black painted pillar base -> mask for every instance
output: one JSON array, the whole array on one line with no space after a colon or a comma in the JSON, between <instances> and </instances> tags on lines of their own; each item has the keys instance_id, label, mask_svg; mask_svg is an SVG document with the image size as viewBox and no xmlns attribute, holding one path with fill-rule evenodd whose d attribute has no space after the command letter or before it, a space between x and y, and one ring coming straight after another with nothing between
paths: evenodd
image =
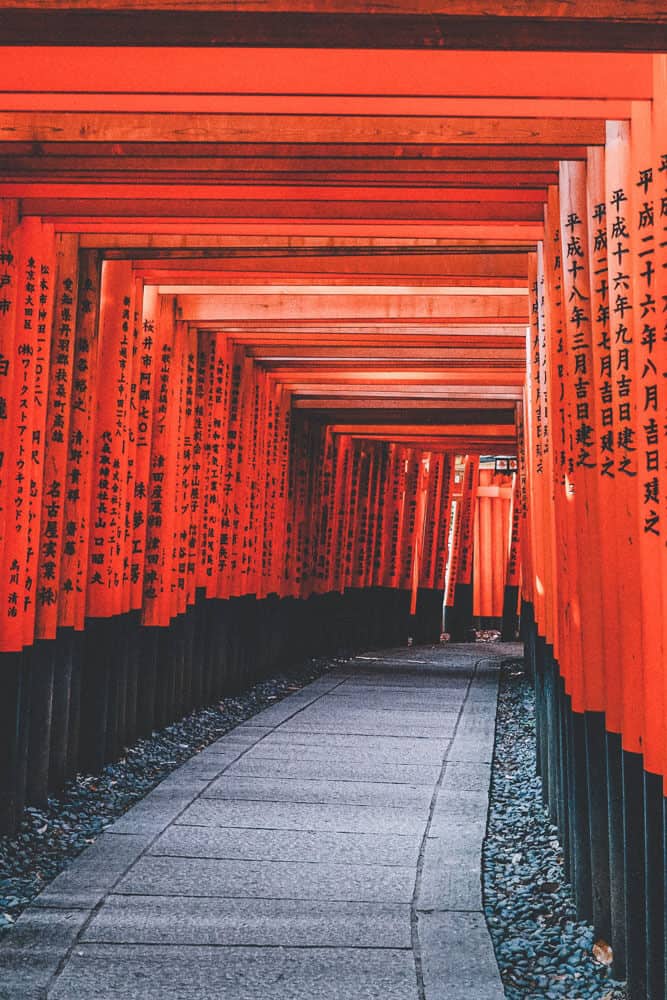
<instances>
[{"instance_id":1,"label":"black painted pillar base","mask_svg":"<svg viewBox=\"0 0 667 1000\"><path fill-rule=\"evenodd\" d=\"M26 654L31 659L32 671L29 744L28 745L28 763L26 783L26 801L31 805L42 807L47 805L51 738L51 728L54 678L54 642L39 639Z\"/></svg>"},{"instance_id":2,"label":"black painted pillar base","mask_svg":"<svg viewBox=\"0 0 667 1000\"><path fill-rule=\"evenodd\" d=\"M90 619L86 624L81 675L80 753L80 769L88 773L98 773L106 762L109 713L111 659L113 655L116 640L114 619Z\"/></svg>"},{"instance_id":3,"label":"black painted pillar base","mask_svg":"<svg viewBox=\"0 0 667 1000\"><path fill-rule=\"evenodd\" d=\"M646 1000L646 901L644 895L645 861L644 826L644 777L642 755L624 751L622 757L624 857L625 884L626 972L629 1000Z\"/></svg>"},{"instance_id":4,"label":"black painted pillar base","mask_svg":"<svg viewBox=\"0 0 667 1000\"><path fill-rule=\"evenodd\" d=\"M160 631L157 627L149 626L143 626L139 631L139 644L137 679L137 710L136 723L138 736L149 736L155 727L156 721L156 694L158 662L158 636Z\"/></svg>"},{"instance_id":5,"label":"black painted pillar base","mask_svg":"<svg viewBox=\"0 0 667 1000\"><path fill-rule=\"evenodd\" d=\"M519 595L519 587L506 585L504 591L501 633L501 641L508 642L512 642L516 641L519 629L518 603Z\"/></svg>"},{"instance_id":6,"label":"black painted pillar base","mask_svg":"<svg viewBox=\"0 0 667 1000\"><path fill-rule=\"evenodd\" d=\"M571 818L573 870L573 885L577 915L580 920L591 922L593 918L593 897L591 851L591 831L589 815L589 795L587 775L586 734L585 718L583 714L571 711L572 752L570 758L570 782L572 787L571 810Z\"/></svg>"},{"instance_id":7,"label":"black painted pillar base","mask_svg":"<svg viewBox=\"0 0 667 1000\"><path fill-rule=\"evenodd\" d=\"M74 634L72 629L60 629L57 634L54 644L54 654L55 668L53 678L53 689L51 723L51 740L48 783L50 790L56 792L62 789L67 777L68 742L70 723L70 710L74 649Z\"/></svg>"},{"instance_id":8,"label":"black painted pillar base","mask_svg":"<svg viewBox=\"0 0 667 1000\"><path fill-rule=\"evenodd\" d=\"M606 761L609 833L610 893L611 911L611 942L614 956L613 971L615 978L622 980L626 978L626 934L625 921L626 917L625 902L624 853L622 752L620 734L606 732Z\"/></svg>"},{"instance_id":9,"label":"black painted pillar base","mask_svg":"<svg viewBox=\"0 0 667 1000\"><path fill-rule=\"evenodd\" d=\"M574 839L572 826L573 786L571 782L571 762L572 744L571 721L571 698L566 695L564 681L560 674L557 661L552 659L552 669L556 694L556 730L557 744L556 805L557 823L563 848L566 878L572 882L574 878Z\"/></svg>"},{"instance_id":10,"label":"black painted pillar base","mask_svg":"<svg viewBox=\"0 0 667 1000\"><path fill-rule=\"evenodd\" d=\"M0 657L0 835L14 835L20 826L25 802L25 769L20 765L26 756L29 716L29 677L23 653L3 653Z\"/></svg>"},{"instance_id":11,"label":"black painted pillar base","mask_svg":"<svg viewBox=\"0 0 667 1000\"><path fill-rule=\"evenodd\" d=\"M413 641L417 644L439 644L443 628L443 592L438 589L432 589L420 588L417 597L417 605L413 625Z\"/></svg>"},{"instance_id":12,"label":"black painted pillar base","mask_svg":"<svg viewBox=\"0 0 667 1000\"><path fill-rule=\"evenodd\" d=\"M646 1000L662 1000L665 996L664 942L665 938L665 891L664 849L665 837L663 810L663 779L661 775L644 772L643 804L644 824L644 894L646 902Z\"/></svg>"},{"instance_id":13,"label":"black painted pillar base","mask_svg":"<svg viewBox=\"0 0 667 1000\"><path fill-rule=\"evenodd\" d=\"M522 601L519 622L519 638L524 644L524 657L526 676L534 681L536 668L535 655L536 630L533 605L530 602Z\"/></svg>"},{"instance_id":14,"label":"black painted pillar base","mask_svg":"<svg viewBox=\"0 0 667 1000\"><path fill-rule=\"evenodd\" d=\"M611 923L610 877L609 864L609 826L607 800L607 775L605 763L605 718L603 713L586 712L584 719L589 824L590 828L592 899L592 922L598 936L609 942L612 934Z\"/></svg>"},{"instance_id":15,"label":"black painted pillar base","mask_svg":"<svg viewBox=\"0 0 667 1000\"><path fill-rule=\"evenodd\" d=\"M558 726L558 701L552 649L543 639L538 637L539 653L543 667L542 673L544 713L544 756L546 767L543 785L544 799L549 811L550 820L554 825L558 825L558 792L559 758L558 749L560 736Z\"/></svg>"},{"instance_id":16,"label":"black painted pillar base","mask_svg":"<svg viewBox=\"0 0 667 1000\"><path fill-rule=\"evenodd\" d=\"M473 583L467 584L457 583L455 587L454 600L454 605L446 609L445 624L445 631L449 634L451 642L464 642L475 641L471 636L473 621Z\"/></svg>"},{"instance_id":17,"label":"black painted pillar base","mask_svg":"<svg viewBox=\"0 0 667 1000\"><path fill-rule=\"evenodd\" d=\"M544 652L545 646L544 642L537 634L533 625L532 632L527 648L530 653L526 661L532 660L534 675L534 681L536 712L536 742L537 746L536 761L536 772L542 779L543 797L548 786L548 739L546 701L545 670Z\"/></svg>"},{"instance_id":18,"label":"black painted pillar base","mask_svg":"<svg viewBox=\"0 0 667 1000\"><path fill-rule=\"evenodd\" d=\"M84 633L80 631L72 631L69 636L72 652L68 720L66 768L66 778L70 779L76 776L79 768L80 751L81 707L81 681L84 644Z\"/></svg>"}]
</instances>

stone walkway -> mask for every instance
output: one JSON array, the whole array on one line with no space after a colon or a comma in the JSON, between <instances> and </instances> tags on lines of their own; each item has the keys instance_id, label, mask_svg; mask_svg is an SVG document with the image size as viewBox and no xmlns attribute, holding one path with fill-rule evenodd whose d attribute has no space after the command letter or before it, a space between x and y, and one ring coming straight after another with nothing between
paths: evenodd
<instances>
[{"instance_id":1,"label":"stone walkway","mask_svg":"<svg viewBox=\"0 0 667 1000\"><path fill-rule=\"evenodd\" d=\"M520 651L513 645L396 649L361 656L244 723L183 765L112 826L35 900L0 947L0 999L9 1000L360 1000L499 1000L504 996L482 910L480 880L481 848L485 830L500 660Z\"/></svg>"}]
</instances>

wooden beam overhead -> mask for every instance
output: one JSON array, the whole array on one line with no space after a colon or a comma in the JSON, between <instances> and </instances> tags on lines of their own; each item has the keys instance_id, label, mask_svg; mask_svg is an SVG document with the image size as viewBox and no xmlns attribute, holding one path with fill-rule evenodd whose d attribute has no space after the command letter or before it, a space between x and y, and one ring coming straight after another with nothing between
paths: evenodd
<instances>
[{"instance_id":1,"label":"wooden beam overhead","mask_svg":"<svg viewBox=\"0 0 667 1000\"><path fill-rule=\"evenodd\" d=\"M269 296L259 295L182 295L178 301L181 318L190 322L207 321L219 322L240 317L248 319L312 319L329 318L336 321L346 319L361 323L368 319L382 320L386 318L448 322L489 320L528 322L528 303L526 295L481 296L477 295L429 295L425 294L384 296L342 295L297 296L290 294L280 293Z\"/></svg>"},{"instance_id":2,"label":"wooden beam overhead","mask_svg":"<svg viewBox=\"0 0 667 1000\"><path fill-rule=\"evenodd\" d=\"M537 145L546 144L603 145L605 140L604 119L488 118L421 116L308 115L212 114L152 114L64 112L56 116L44 111L2 111L0 115L0 140L34 142L64 141L85 142L264 142L302 141L306 136L309 142L388 143L522 144Z\"/></svg>"},{"instance_id":3,"label":"wooden beam overhead","mask_svg":"<svg viewBox=\"0 0 667 1000\"><path fill-rule=\"evenodd\" d=\"M573 72L573 58L567 52L530 51L495 52L445 51L412 52L372 47L382 29L382 20L356 51L341 47L313 49L283 48L280 43L254 51L249 46L242 49L217 46L211 51L188 48L186 31L179 46L161 50L159 27L146 47L136 38L127 40L131 45L110 48L107 40L103 59L97 46L84 47L73 40L68 44L31 45L24 47L0 45L0 91L23 93L53 92L127 94L219 95L270 95L367 97L588 100L638 100L650 98L652 83L651 57L639 54L594 52L577 58L577 72ZM2 7L5 19L15 0L5 0ZM32 26L37 29L40 18L33 14ZM36 0L29 5L35 10L42 5ZM92 5L104 7L104 0Z\"/></svg>"},{"instance_id":4,"label":"wooden beam overhead","mask_svg":"<svg viewBox=\"0 0 667 1000\"><path fill-rule=\"evenodd\" d=\"M561 4L555 4L548 15L538 17L534 8L511 14L489 15L489 4L476 15L464 10L454 14L447 3L383 3L381 12L373 11L363 0L342 9L316 0L316 6L282 3L252 11L244 3L236 9L210 10L210 0L195 0L182 10L182 0L160 0L148 10L145 0L79 0L79 10L60 0L32 0L29 8L20 0L5 0L2 22L2 40L7 45L59 45L180 47L184 45L206 48L233 47L288 47L338 49L488 50L573 52L656 52L665 50L665 16L634 14L635 2L617 6L618 15L610 19L593 16L593 5L587 5L586 16L565 16ZM639 0L638 9L644 11L651 0Z\"/></svg>"}]
</instances>

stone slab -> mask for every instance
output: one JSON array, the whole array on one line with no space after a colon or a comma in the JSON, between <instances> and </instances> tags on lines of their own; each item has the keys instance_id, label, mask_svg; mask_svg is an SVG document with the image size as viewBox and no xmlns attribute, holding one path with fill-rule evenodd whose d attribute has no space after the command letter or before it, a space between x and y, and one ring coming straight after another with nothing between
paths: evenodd
<instances>
[{"instance_id":1,"label":"stone slab","mask_svg":"<svg viewBox=\"0 0 667 1000\"><path fill-rule=\"evenodd\" d=\"M418 913L418 933L421 951L425 993L425 1000L504 1000L504 992L487 927L482 914L436 912Z\"/></svg>"},{"instance_id":2,"label":"stone slab","mask_svg":"<svg viewBox=\"0 0 667 1000\"><path fill-rule=\"evenodd\" d=\"M415 874L411 867L372 865L355 866L312 862L257 861L143 856L115 888L116 894L186 896L355 901L409 903L413 895Z\"/></svg>"},{"instance_id":3,"label":"stone slab","mask_svg":"<svg viewBox=\"0 0 667 1000\"><path fill-rule=\"evenodd\" d=\"M428 810L432 794L431 787L402 783L351 781L335 780L335 769L330 780L320 779L304 779L226 774L204 788L202 797L219 799L260 801L272 803L285 802L314 803L340 803L366 806L377 805L399 809Z\"/></svg>"},{"instance_id":4,"label":"stone slab","mask_svg":"<svg viewBox=\"0 0 667 1000\"><path fill-rule=\"evenodd\" d=\"M409 949L259 948L136 946L82 944L77 947L49 996L49 1000L206 1000L351 1000L418 1000L413 954Z\"/></svg>"},{"instance_id":5,"label":"stone slab","mask_svg":"<svg viewBox=\"0 0 667 1000\"><path fill-rule=\"evenodd\" d=\"M153 791L125 814L108 827L109 832L120 834L147 835L157 835L179 816L191 803L200 790L189 790L175 789L168 793L164 794Z\"/></svg>"},{"instance_id":6,"label":"stone slab","mask_svg":"<svg viewBox=\"0 0 667 1000\"><path fill-rule=\"evenodd\" d=\"M428 837L425 845L419 889L415 903L418 910L482 911L482 894L480 861L481 855L481 843L469 838L463 827L459 836Z\"/></svg>"},{"instance_id":7,"label":"stone slab","mask_svg":"<svg viewBox=\"0 0 667 1000\"><path fill-rule=\"evenodd\" d=\"M493 732L480 739L478 735L471 737L457 733L448 754L448 760L453 762L470 763L480 763L491 764L492 761L495 741ZM465 728L460 731L465 735Z\"/></svg>"},{"instance_id":8,"label":"stone slab","mask_svg":"<svg viewBox=\"0 0 667 1000\"><path fill-rule=\"evenodd\" d=\"M442 791L481 792L487 797L490 783L491 771L490 765L481 763L452 762L448 760L445 770L442 785Z\"/></svg>"},{"instance_id":9,"label":"stone slab","mask_svg":"<svg viewBox=\"0 0 667 1000\"><path fill-rule=\"evenodd\" d=\"M280 861L319 861L347 865L370 864L412 866L416 869L421 840L421 830L409 835L398 835L383 833L332 833L303 830L277 830L193 827L172 825L150 847L149 854L215 858Z\"/></svg>"},{"instance_id":10,"label":"stone slab","mask_svg":"<svg viewBox=\"0 0 667 1000\"><path fill-rule=\"evenodd\" d=\"M358 761L356 757L344 760L332 759L328 753L320 759L301 759L294 757L286 759L247 755L229 767L227 776L248 775L299 780L332 778L338 781L392 783L428 786L430 790L438 780L440 769L439 765Z\"/></svg>"},{"instance_id":11,"label":"stone slab","mask_svg":"<svg viewBox=\"0 0 667 1000\"><path fill-rule=\"evenodd\" d=\"M411 834L423 829L426 821L426 814L417 816L410 810L348 805L289 803L272 803L207 799L199 798L176 821L180 824L204 826L239 827L254 829L289 829L335 831L339 832Z\"/></svg>"},{"instance_id":12,"label":"stone slab","mask_svg":"<svg viewBox=\"0 0 667 1000\"><path fill-rule=\"evenodd\" d=\"M279 729L275 735L281 739L263 741L244 755L243 761L270 759L287 762L292 761L335 762L339 764L357 763L362 766L378 767L384 764L419 767L435 767L440 768L447 745L427 740L411 741L402 739L395 743L390 742L380 747L369 745L373 738L353 740L352 745L314 737L312 742L306 737L294 736L303 742L291 742L283 738Z\"/></svg>"},{"instance_id":13,"label":"stone slab","mask_svg":"<svg viewBox=\"0 0 667 1000\"><path fill-rule=\"evenodd\" d=\"M367 719L330 719L322 718L316 721L309 721L298 717L281 728L281 733L316 735L326 734L368 736L388 736L412 738L419 737L430 739L442 739L452 736L455 720L449 726L444 722L435 727L388 720L384 721L371 718Z\"/></svg>"},{"instance_id":14,"label":"stone slab","mask_svg":"<svg viewBox=\"0 0 667 1000\"><path fill-rule=\"evenodd\" d=\"M426 710L420 711L383 708L368 708L348 706L344 700L332 697L306 709L281 728L284 730L296 725L301 726L306 723L310 726L320 722L337 723L354 726L358 724L376 726L378 734L391 733L393 726L397 724L403 727L414 727L418 730L426 729L451 732L458 717L458 711L443 711Z\"/></svg>"},{"instance_id":15,"label":"stone slab","mask_svg":"<svg viewBox=\"0 0 667 1000\"><path fill-rule=\"evenodd\" d=\"M208 755L198 754L183 764L174 772L174 776L184 779L192 778L196 780L211 780L219 775L238 759L238 755Z\"/></svg>"},{"instance_id":16,"label":"stone slab","mask_svg":"<svg viewBox=\"0 0 667 1000\"><path fill-rule=\"evenodd\" d=\"M119 878L124 874L150 843L150 838L133 835L118 837L105 833L80 855L77 860L57 876L33 901L32 906L36 908L92 909L111 889Z\"/></svg>"},{"instance_id":17,"label":"stone slab","mask_svg":"<svg viewBox=\"0 0 667 1000\"><path fill-rule=\"evenodd\" d=\"M436 710L444 712L458 712L464 701L464 691L441 691L437 690L423 691L417 689L401 691L395 689L350 687L345 684L327 697L325 703L339 709L348 708L352 710L383 711L432 712Z\"/></svg>"},{"instance_id":18,"label":"stone slab","mask_svg":"<svg viewBox=\"0 0 667 1000\"><path fill-rule=\"evenodd\" d=\"M0 1000L42 1000L46 995L46 990L66 952L71 948L89 915L86 909L54 910L32 906L20 916L11 932L0 943Z\"/></svg>"},{"instance_id":19,"label":"stone slab","mask_svg":"<svg viewBox=\"0 0 667 1000\"><path fill-rule=\"evenodd\" d=\"M176 897L170 896L145 897L110 896L84 932L82 941L102 943L279 947L368 948L411 948L410 906L406 904L296 900L290 899L242 899Z\"/></svg>"},{"instance_id":20,"label":"stone slab","mask_svg":"<svg viewBox=\"0 0 667 1000\"><path fill-rule=\"evenodd\" d=\"M344 749L362 758L365 753L372 757L375 753L394 754L402 756L408 755L412 761L436 762L441 763L450 741L442 737L433 738L410 735L401 736L295 732L279 729L251 750L249 754L263 755L277 751L286 746L297 752L305 754L310 750L318 752L324 749L334 760Z\"/></svg>"},{"instance_id":21,"label":"stone slab","mask_svg":"<svg viewBox=\"0 0 667 1000\"><path fill-rule=\"evenodd\" d=\"M379 669L375 671L361 669L345 681L345 689L360 687L364 688L413 691L458 692L465 694L471 683L471 672L469 668L456 672L452 671L447 673L436 670L426 670L408 666L400 672L383 672Z\"/></svg>"}]
</instances>

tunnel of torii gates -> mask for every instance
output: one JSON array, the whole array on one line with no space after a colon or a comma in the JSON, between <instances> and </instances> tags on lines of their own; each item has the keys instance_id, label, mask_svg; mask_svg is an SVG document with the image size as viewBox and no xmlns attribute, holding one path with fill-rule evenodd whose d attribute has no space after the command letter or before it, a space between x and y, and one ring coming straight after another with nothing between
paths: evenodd
<instances>
[{"instance_id":1,"label":"tunnel of torii gates","mask_svg":"<svg viewBox=\"0 0 667 1000\"><path fill-rule=\"evenodd\" d=\"M0 813L4 831L15 832L26 803L40 804L79 769L97 770L134 739L301 656L440 638L444 598L452 639L464 639L473 620L498 623L511 635L518 613L537 692L539 769L552 818L558 826L579 911L613 947L617 974L628 976L632 998L665 998L665 736L667 285L667 19L652 2L590 4L584 21L558 19L555 3L496 3L446 4L447 18L402 19L398 0L382 6L398 14L354 18L359 4L265 4L257 15L207 12L131 11L24 12L5 3L0 28L0 508Z\"/></svg>"}]
</instances>

